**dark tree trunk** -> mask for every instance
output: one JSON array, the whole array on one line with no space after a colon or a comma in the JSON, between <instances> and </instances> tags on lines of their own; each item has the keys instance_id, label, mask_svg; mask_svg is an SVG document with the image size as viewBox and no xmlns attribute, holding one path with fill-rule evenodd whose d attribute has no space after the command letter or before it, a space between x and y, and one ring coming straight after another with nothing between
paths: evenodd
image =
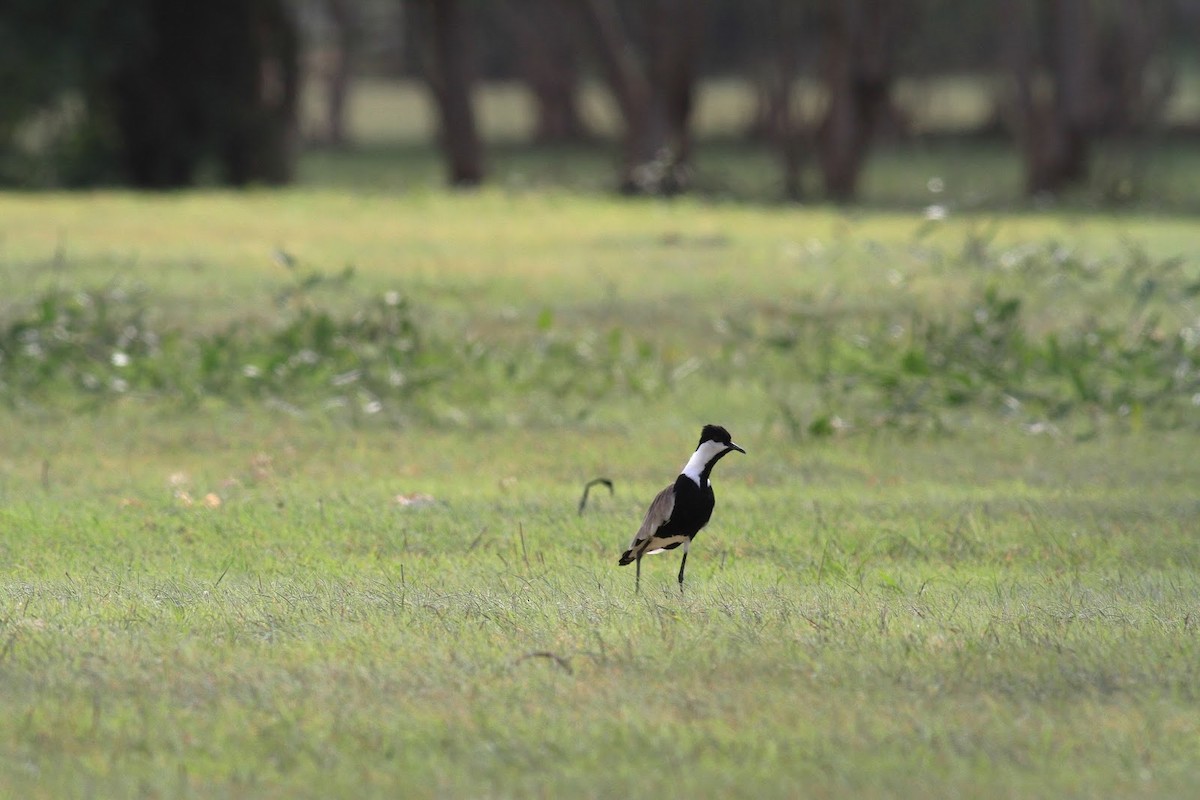
<instances>
[{"instance_id":1,"label":"dark tree trunk","mask_svg":"<svg viewBox=\"0 0 1200 800\"><path fill-rule=\"evenodd\" d=\"M226 181L237 186L253 181L282 184L291 178L297 146L298 34L285 0L213 0L205 4L151 3L146 21L151 32L143 47L130 51L108 81L88 99L98 108L107 108L113 119L125 178L135 186L164 189L190 185L205 160L216 160Z\"/></svg>"},{"instance_id":2,"label":"dark tree trunk","mask_svg":"<svg viewBox=\"0 0 1200 800\"><path fill-rule=\"evenodd\" d=\"M1176 86L1176 73L1166 58L1164 42L1169 26L1167 4L1161 0L1120 0L1113 15L1110 34L1101 37L1097 52L1098 85L1108 90L1098 112L1100 129L1105 134L1128 136L1146 133L1162 121L1165 109Z\"/></svg>"},{"instance_id":3,"label":"dark tree trunk","mask_svg":"<svg viewBox=\"0 0 1200 800\"><path fill-rule=\"evenodd\" d=\"M657 187L648 187L642 174L654 162L665 145L665 129L653 104L651 87L645 70L627 37L616 8L610 0L580 0L587 24L595 36L600 65L624 121L623 160L618 186L623 193L651 192Z\"/></svg>"},{"instance_id":4,"label":"dark tree trunk","mask_svg":"<svg viewBox=\"0 0 1200 800\"><path fill-rule=\"evenodd\" d=\"M661 108L666 130L666 143L671 155L672 167L664 177L666 193L680 191L688 185L692 150L690 122L694 106L695 87L698 75L698 59L704 32L705 4L697 0L658 0L651 10L650 63L653 103Z\"/></svg>"},{"instance_id":5,"label":"dark tree trunk","mask_svg":"<svg viewBox=\"0 0 1200 800\"><path fill-rule=\"evenodd\" d=\"M256 0L246 4L247 19L244 51L249 55L230 79L239 88L232 95L236 110L226 131L223 163L227 181L235 186L257 181L275 185L287 183L292 179L298 147L297 113L299 94L299 34L286 0Z\"/></svg>"},{"instance_id":6,"label":"dark tree trunk","mask_svg":"<svg viewBox=\"0 0 1200 800\"><path fill-rule=\"evenodd\" d=\"M803 171L807 135L793 100L793 92L800 62L801 18L802 9L789 0L769 0L768 9L762 20L765 24L759 34L764 41L764 56L758 86L758 108L751 135L765 139L776 150L782 167L783 189L786 198L795 201L803 199Z\"/></svg>"},{"instance_id":7,"label":"dark tree trunk","mask_svg":"<svg viewBox=\"0 0 1200 800\"><path fill-rule=\"evenodd\" d=\"M106 85L101 86L88 101L94 113L110 112L116 131L118 156L124 178L134 187L164 189L190 185L207 149L208 132L202 100L203 84L213 80L200 76L212 70L201 43L209 35L216 33L211 16L198 16L185 5L171 3L150 5L145 23L151 34L121 61Z\"/></svg>"},{"instance_id":8,"label":"dark tree trunk","mask_svg":"<svg viewBox=\"0 0 1200 800\"><path fill-rule=\"evenodd\" d=\"M855 196L859 177L875 130L888 111L890 90L893 80L891 51L900 12L890 0L837 0L830 6L826 30L825 75L828 99L828 108L819 133L818 141L821 169L826 195L839 202L849 201Z\"/></svg>"},{"instance_id":9,"label":"dark tree trunk","mask_svg":"<svg viewBox=\"0 0 1200 800\"><path fill-rule=\"evenodd\" d=\"M1056 194L1089 178L1089 157L1095 138L1106 135L1128 135L1149 130L1159 120L1173 85L1173 74L1159 64L1166 19L1163 3L1146 0L1124 0L1116 4L1100 4L1092 0L1008 0L1000 7L1004 17L1005 53L1012 79L1012 121L1025 163L1027 192Z\"/></svg>"},{"instance_id":10,"label":"dark tree trunk","mask_svg":"<svg viewBox=\"0 0 1200 800\"><path fill-rule=\"evenodd\" d=\"M1086 179L1090 141L1089 132L1098 116L1099 100L1097 89L1093 84L1096 54L1095 25L1090 0L1053 0L1049 7L1048 32L1054 88L1057 101L1050 113L1050 123L1060 131L1060 146L1053 169L1057 170L1063 184L1080 182Z\"/></svg>"},{"instance_id":11,"label":"dark tree trunk","mask_svg":"<svg viewBox=\"0 0 1200 800\"><path fill-rule=\"evenodd\" d=\"M477 131L471 96L472 82L469 51L470 47L469 22L461 0L422 0L429 45L427 73L430 86L439 111L441 144L446 158L448 183L456 187L474 187L482 182L484 174L482 145Z\"/></svg>"},{"instance_id":12,"label":"dark tree trunk","mask_svg":"<svg viewBox=\"0 0 1200 800\"><path fill-rule=\"evenodd\" d=\"M327 77L326 141L335 148L344 148L348 142L346 128L347 107L354 64L360 38L359 21L354 0L326 0L325 5L327 13L333 25L336 44Z\"/></svg>"},{"instance_id":13,"label":"dark tree trunk","mask_svg":"<svg viewBox=\"0 0 1200 800\"><path fill-rule=\"evenodd\" d=\"M1007 39L1006 50L1013 81L1018 137L1025 160L1026 188L1030 194L1057 193L1086 177L1095 94L1090 82L1094 60L1092 23L1089 0L1037 0L1032 18L1019 0L1007 0L1003 9ZM1044 72L1047 89L1039 92L1038 83ZM1037 55L1043 47L1050 56L1043 62Z\"/></svg>"},{"instance_id":14,"label":"dark tree trunk","mask_svg":"<svg viewBox=\"0 0 1200 800\"><path fill-rule=\"evenodd\" d=\"M685 189L688 182L691 152L690 121L698 55L706 5L698 0L649 0L639 8L648 16L650 61L640 58L612 0L578 0L589 28L594 32L601 67L625 122L622 169L619 184L623 193L640 194L673 193Z\"/></svg>"},{"instance_id":15,"label":"dark tree trunk","mask_svg":"<svg viewBox=\"0 0 1200 800\"><path fill-rule=\"evenodd\" d=\"M537 119L533 138L539 143L578 141L587 138L587 131L577 105L579 70L578 33L571 9L560 0L504 0L497 5L507 28L511 31L518 49L517 62L523 78L534 97Z\"/></svg>"}]
</instances>

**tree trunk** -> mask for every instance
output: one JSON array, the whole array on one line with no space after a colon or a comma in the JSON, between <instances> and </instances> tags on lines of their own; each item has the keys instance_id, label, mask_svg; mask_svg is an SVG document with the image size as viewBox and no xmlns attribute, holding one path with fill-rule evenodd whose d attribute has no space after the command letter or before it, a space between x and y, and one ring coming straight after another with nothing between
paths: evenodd
<instances>
[{"instance_id":1,"label":"tree trunk","mask_svg":"<svg viewBox=\"0 0 1200 800\"><path fill-rule=\"evenodd\" d=\"M826 34L825 82L828 98L828 108L819 133L820 163L826 195L839 202L849 201L855 196L859 177L875 129L887 111L892 80L891 41L898 15L890 0L835 0L829 12Z\"/></svg>"},{"instance_id":2,"label":"tree trunk","mask_svg":"<svg viewBox=\"0 0 1200 800\"><path fill-rule=\"evenodd\" d=\"M665 128L653 103L652 92L646 72L626 35L615 5L609 0L580 0L587 25L594 33L601 67L624 121L623 160L619 180L621 193L653 193L657 188L657 181L648 180L651 168L665 144Z\"/></svg>"},{"instance_id":3,"label":"tree trunk","mask_svg":"<svg viewBox=\"0 0 1200 800\"><path fill-rule=\"evenodd\" d=\"M1007 0L1002 10L1005 20L1006 50L1014 85L1018 138L1025 159L1026 189L1031 194L1058 193L1071 184L1086 179L1089 145L1089 124L1094 108L1094 89L1090 82L1094 63L1093 30L1089 13L1089 0L1038 0L1033 21L1025 14L1020 0ZM1045 66L1048 91L1038 91L1039 70L1038 41L1044 42L1051 56Z\"/></svg>"},{"instance_id":4,"label":"tree trunk","mask_svg":"<svg viewBox=\"0 0 1200 800\"><path fill-rule=\"evenodd\" d=\"M698 53L704 18L704 3L694 0L647 0L643 8L649 27L650 64L640 59L612 0L578 0L586 21L595 36L600 64L625 122L623 165L619 182L622 193L639 194L673 193L685 189L689 179L691 150L690 119Z\"/></svg>"},{"instance_id":5,"label":"tree trunk","mask_svg":"<svg viewBox=\"0 0 1200 800\"><path fill-rule=\"evenodd\" d=\"M577 34L572 16L561 0L503 0L497 6L518 47L518 65L525 82L533 95L537 114L534 140L539 143L578 141L587 138L587 131L577 106L577 93L579 80Z\"/></svg>"},{"instance_id":6,"label":"tree trunk","mask_svg":"<svg viewBox=\"0 0 1200 800\"><path fill-rule=\"evenodd\" d=\"M116 129L117 150L124 179L133 186L150 189L167 189L190 185L209 145L201 96L204 84L212 81L211 70L197 39L188 38L186 31L200 29L199 34L216 33L208 25L212 20L178 4L155 4L149 8L145 22L152 34L118 64L107 85L99 88L88 101L94 113L110 112Z\"/></svg>"},{"instance_id":7,"label":"tree trunk","mask_svg":"<svg viewBox=\"0 0 1200 800\"><path fill-rule=\"evenodd\" d=\"M298 32L284 0L214 0L205 4L153 3L146 22L152 33L143 49L132 51L103 86L88 101L110 111L115 124L124 174L131 185L162 189L191 185L204 160L216 159L225 181L237 186L253 181L282 184L291 178L297 150Z\"/></svg>"},{"instance_id":8,"label":"tree trunk","mask_svg":"<svg viewBox=\"0 0 1200 800\"><path fill-rule=\"evenodd\" d=\"M799 68L800 14L802 10L789 0L770 0L768 12L764 18L766 25L759 33L765 40L765 58L759 83L759 105L753 133L766 139L779 155L782 169L784 197L795 202L803 199L803 176L805 141L806 135L793 100L793 92Z\"/></svg>"},{"instance_id":9,"label":"tree trunk","mask_svg":"<svg viewBox=\"0 0 1200 800\"><path fill-rule=\"evenodd\" d=\"M348 100L354 63L360 38L359 23L354 0L326 0L325 5L327 13L333 25L336 45L327 78L326 141L335 148L343 148L347 144L346 121Z\"/></svg>"},{"instance_id":10,"label":"tree trunk","mask_svg":"<svg viewBox=\"0 0 1200 800\"><path fill-rule=\"evenodd\" d=\"M1032 4L1008 0L1000 7L1005 18L1006 56L1012 74L1014 125L1025 163L1027 192L1054 194L1088 179L1091 143L1101 135L1125 135L1148 130L1160 119L1175 76L1170 71L1155 69L1165 25L1163 3L1130 0L1102 5L1092 0L1035 0ZM1039 51L1046 51L1046 58L1038 58Z\"/></svg>"},{"instance_id":11,"label":"tree trunk","mask_svg":"<svg viewBox=\"0 0 1200 800\"><path fill-rule=\"evenodd\" d=\"M1058 155L1056 168L1064 184L1081 182L1086 179L1090 143L1088 134L1098 116L1101 101L1099 97L1100 87L1094 83L1096 58L1096 30L1091 8L1092 0L1053 0L1050 5L1048 28L1051 57L1050 65L1056 100L1052 114L1058 120L1054 123L1060 129L1063 146Z\"/></svg>"},{"instance_id":12,"label":"tree trunk","mask_svg":"<svg viewBox=\"0 0 1200 800\"><path fill-rule=\"evenodd\" d=\"M471 98L471 71L469 65L469 43L468 20L461 0L423 0L425 22L428 34L428 79L440 116L440 140L447 163L448 184L457 187L474 187L481 183L484 175L482 146L477 130Z\"/></svg>"},{"instance_id":13,"label":"tree trunk","mask_svg":"<svg viewBox=\"0 0 1200 800\"><path fill-rule=\"evenodd\" d=\"M1108 89L1098 113L1101 132L1108 134L1128 136L1147 132L1162 120L1165 109L1176 86L1177 73L1166 60L1164 43L1169 25L1166 3L1161 0L1121 0L1115 11L1112 34L1101 37L1097 55L1098 84Z\"/></svg>"},{"instance_id":14,"label":"tree trunk","mask_svg":"<svg viewBox=\"0 0 1200 800\"><path fill-rule=\"evenodd\" d=\"M697 79L697 63L704 32L705 4L699 0L658 0L651 10L650 62L653 103L661 107L666 130L666 145L669 151L669 166L663 178L663 192L669 194L683 190L690 182L690 166L692 151L690 121L694 105L694 90Z\"/></svg>"},{"instance_id":15,"label":"tree trunk","mask_svg":"<svg viewBox=\"0 0 1200 800\"><path fill-rule=\"evenodd\" d=\"M256 181L277 185L289 182L293 175L298 147L297 115L299 95L299 33L286 0L256 0L245 5L246 26L245 60L232 79L238 88L231 95L236 111L225 135L223 165L227 181L233 185L242 185Z\"/></svg>"}]
</instances>

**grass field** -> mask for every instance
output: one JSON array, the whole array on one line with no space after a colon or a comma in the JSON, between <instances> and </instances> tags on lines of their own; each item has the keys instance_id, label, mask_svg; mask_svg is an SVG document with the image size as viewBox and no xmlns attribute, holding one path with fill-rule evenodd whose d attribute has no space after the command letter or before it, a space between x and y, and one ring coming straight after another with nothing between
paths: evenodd
<instances>
[{"instance_id":1,"label":"grass field","mask_svg":"<svg viewBox=\"0 0 1200 800\"><path fill-rule=\"evenodd\" d=\"M307 158L304 184L285 191L0 195L0 796L25 797L896 797L1184 797L1200 782L1200 308L1200 249L1186 204L1128 212L973 210L951 201L942 220L921 188L864 210L735 203L711 195L669 203L622 201L578 189L603 185L604 156L498 154L519 166L476 195L440 192L427 152L410 146ZM630 570L614 566L649 499L682 465L707 421L724 423L748 451L716 469L717 513L690 554L686 595L676 588L677 556L647 558L639 596ZM886 157L876 168L900 191L938 163ZM582 484L599 475L616 483L576 512ZM580 170L567 187L535 178Z\"/></svg>"}]
</instances>

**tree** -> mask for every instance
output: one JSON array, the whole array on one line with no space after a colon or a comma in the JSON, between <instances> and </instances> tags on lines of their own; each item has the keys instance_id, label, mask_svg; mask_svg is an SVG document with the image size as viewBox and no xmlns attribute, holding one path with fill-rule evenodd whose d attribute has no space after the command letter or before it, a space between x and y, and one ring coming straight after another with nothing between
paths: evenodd
<instances>
[{"instance_id":1,"label":"tree","mask_svg":"<svg viewBox=\"0 0 1200 800\"><path fill-rule=\"evenodd\" d=\"M619 182L622 193L670 194L684 189L689 182L691 150L690 122L705 15L704 0L649 0L637 6L646 29L646 58L639 55L632 36L612 0L576 0L593 35L600 64L624 120L623 160Z\"/></svg>"},{"instance_id":2,"label":"tree","mask_svg":"<svg viewBox=\"0 0 1200 800\"><path fill-rule=\"evenodd\" d=\"M758 106L751 134L765 138L776 150L781 160L785 196L790 200L800 200L803 196L802 182L805 151L810 142L794 100L794 89L799 70L804 10L801 6L789 0L767 0L765 12L761 17L762 27L759 32L764 46L757 82Z\"/></svg>"},{"instance_id":3,"label":"tree","mask_svg":"<svg viewBox=\"0 0 1200 800\"><path fill-rule=\"evenodd\" d=\"M1057 193L1087 179L1092 145L1100 135L1126 135L1145 130L1159 119L1173 86L1172 74L1157 59L1165 27L1165 8L1156 0L1126 0L1102 5L1090 0L1007 0L1000 6L1005 20L1006 58L1012 84L1011 119L1025 162L1026 188L1030 194Z\"/></svg>"},{"instance_id":4,"label":"tree","mask_svg":"<svg viewBox=\"0 0 1200 800\"><path fill-rule=\"evenodd\" d=\"M232 8L244 9L241 24L234 28L234 35L241 38L241 46L234 50L242 55L227 76L230 83L228 98L233 110L218 128L217 141L227 181L236 187L257 181L274 185L286 184L292 179L299 147L298 112L300 81L299 58L299 32L287 0L256 0L240 3L230 0L231 16L237 20Z\"/></svg>"},{"instance_id":5,"label":"tree","mask_svg":"<svg viewBox=\"0 0 1200 800\"><path fill-rule=\"evenodd\" d=\"M1013 82L1018 141L1025 158L1027 190L1031 193L1056 192L1085 177L1093 109L1088 104L1094 93L1087 84L1092 74L1094 36L1088 0L1049 0L1031 15L1020 0L1006 0L1005 9L1008 60ZM1038 56L1038 37L1044 38L1051 59L1043 65ZM1038 93L1036 83L1044 73L1049 92Z\"/></svg>"},{"instance_id":6,"label":"tree","mask_svg":"<svg viewBox=\"0 0 1200 800\"><path fill-rule=\"evenodd\" d=\"M330 145L340 148L347 144L346 121L346 112L354 63L361 35L357 4L354 0L325 0L324 6L333 29L334 44L326 78L327 109L325 138Z\"/></svg>"},{"instance_id":7,"label":"tree","mask_svg":"<svg viewBox=\"0 0 1200 800\"><path fill-rule=\"evenodd\" d=\"M61 106L65 97L78 98L78 110L61 138L81 144L55 152L54 180L70 184L117 181L140 187L165 189L190 185L204 166L215 165L222 179L237 186L254 180L278 184L290 179L296 153L296 118L298 87L298 35L287 0L214 0L202 4L133 0L113 6L98 0L64 0L49 11L36 11L37 2L22 1L20 6L6 8L0 29L12 25L13 39L27 44L16 50L15 63L28 72L43 67L54 77L25 87L34 90L17 107L20 115ZM7 52L0 73L7 72Z\"/></svg>"},{"instance_id":8,"label":"tree","mask_svg":"<svg viewBox=\"0 0 1200 800\"><path fill-rule=\"evenodd\" d=\"M830 0L825 8L823 80L827 91L827 109L818 134L819 160L826 196L841 202L852 200L857 190L858 179L876 129L890 108L890 92L894 77L894 53L898 28L905 13L899 0Z\"/></svg>"},{"instance_id":9,"label":"tree","mask_svg":"<svg viewBox=\"0 0 1200 800\"><path fill-rule=\"evenodd\" d=\"M134 4L114 6L101 0L64 0L60 3L46 3L39 0L8 0L0 5L0 182L26 186L73 186L124 181L115 162L116 134L110 115L96 112L87 102L128 56L129 46L145 37L144 11ZM38 120L40 129L34 146L27 146L20 135L31 120Z\"/></svg>"},{"instance_id":10,"label":"tree","mask_svg":"<svg viewBox=\"0 0 1200 800\"><path fill-rule=\"evenodd\" d=\"M560 0L502 0L497 6L506 27L512 34L516 49L516 61L520 73L533 95L536 106L536 121L534 140L539 143L576 141L587 137L587 130L578 109L579 57L577 19L571 8Z\"/></svg>"},{"instance_id":11,"label":"tree","mask_svg":"<svg viewBox=\"0 0 1200 800\"><path fill-rule=\"evenodd\" d=\"M482 145L477 131L471 96L472 77L469 62L469 22L461 0L420 0L423 22L427 34L426 75L439 112L441 145L446 159L449 184L458 187L473 187L482 182L484 173Z\"/></svg>"}]
</instances>

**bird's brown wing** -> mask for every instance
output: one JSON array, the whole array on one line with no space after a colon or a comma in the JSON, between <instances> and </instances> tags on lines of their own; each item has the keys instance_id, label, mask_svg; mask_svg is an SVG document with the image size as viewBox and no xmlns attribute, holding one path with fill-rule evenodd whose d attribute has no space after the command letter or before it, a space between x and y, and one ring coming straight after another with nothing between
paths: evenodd
<instances>
[{"instance_id":1,"label":"bird's brown wing","mask_svg":"<svg viewBox=\"0 0 1200 800\"><path fill-rule=\"evenodd\" d=\"M675 486L671 484L658 493L650 505L642 524L630 543L629 552L634 553L642 549L659 529L670 519L675 503Z\"/></svg>"}]
</instances>

